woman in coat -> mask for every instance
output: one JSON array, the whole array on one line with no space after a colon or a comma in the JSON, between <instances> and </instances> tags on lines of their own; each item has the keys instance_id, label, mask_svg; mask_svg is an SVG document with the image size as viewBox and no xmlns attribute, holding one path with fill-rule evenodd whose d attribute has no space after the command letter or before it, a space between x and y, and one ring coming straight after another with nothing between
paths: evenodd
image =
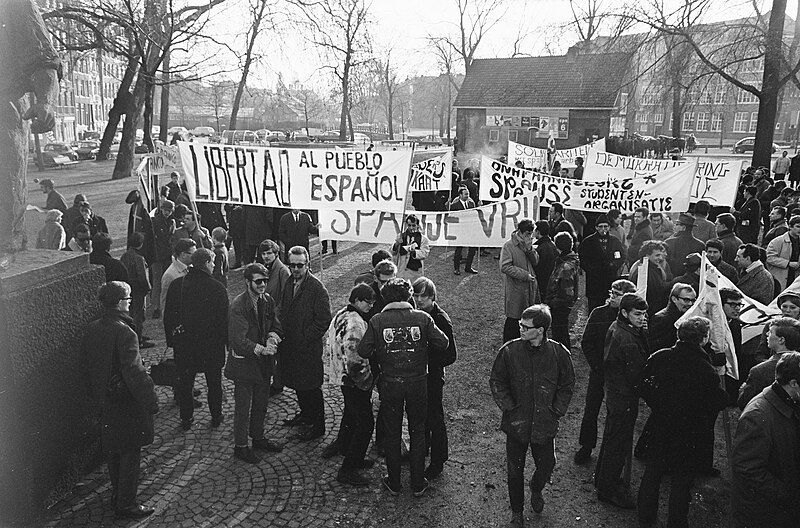
<instances>
[{"instance_id":1,"label":"woman in coat","mask_svg":"<svg viewBox=\"0 0 800 528\"><path fill-rule=\"evenodd\" d=\"M89 324L82 343L82 351L85 362L89 399L100 409L101 442L111 479L112 498L116 518L141 518L152 514L154 509L136 503L141 447L153 442L154 432L152 415L158 412L158 404L153 382L143 365L138 346L138 339L128 312L130 304L130 287L124 282L111 281L101 286L98 294L105 311L101 318Z\"/></svg>"},{"instance_id":2,"label":"woman in coat","mask_svg":"<svg viewBox=\"0 0 800 528\"><path fill-rule=\"evenodd\" d=\"M36 244L36 249L43 249L62 250L66 245L66 236L65 231L60 222L62 217L61 211L53 209L46 214L44 227L39 231Z\"/></svg>"}]
</instances>

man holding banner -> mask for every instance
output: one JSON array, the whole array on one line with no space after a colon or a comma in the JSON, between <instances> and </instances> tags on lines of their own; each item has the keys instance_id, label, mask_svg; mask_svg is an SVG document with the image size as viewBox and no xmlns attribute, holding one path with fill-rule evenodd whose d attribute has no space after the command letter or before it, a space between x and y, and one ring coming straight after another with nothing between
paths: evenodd
<instances>
[{"instance_id":1,"label":"man holding banner","mask_svg":"<svg viewBox=\"0 0 800 528\"><path fill-rule=\"evenodd\" d=\"M415 215L408 215L406 218L406 230L398 234L393 247L393 252L397 256L398 260L397 266L399 271L398 276L412 281L423 275L423 262L428 256L430 249L430 243L425 234L421 232L419 221Z\"/></svg>"},{"instance_id":2,"label":"man holding banner","mask_svg":"<svg viewBox=\"0 0 800 528\"><path fill-rule=\"evenodd\" d=\"M470 197L469 189L465 186L460 186L458 190L459 194L458 199L452 202L450 208L451 211L467 210L475 207L475 203ZM472 274L477 274L477 271L472 268L472 264L476 251L476 247L469 247L467 253L465 272ZM465 247L459 246L455 249L453 262L455 275L460 275L460 269L462 254Z\"/></svg>"}]
</instances>

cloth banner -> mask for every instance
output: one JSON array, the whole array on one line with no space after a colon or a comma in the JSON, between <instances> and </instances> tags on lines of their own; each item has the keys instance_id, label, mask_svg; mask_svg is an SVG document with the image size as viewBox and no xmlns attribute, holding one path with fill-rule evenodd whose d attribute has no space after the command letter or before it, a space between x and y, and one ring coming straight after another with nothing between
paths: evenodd
<instances>
[{"instance_id":1,"label":"cloth banner","mask_svg":"<svg viewBox=\"0 0 800 528\"><path fill-rule=\"evenodd\" d=\"M522 219L538 219L539 199L538 194L527 194L506 201L460 211L438 212L413 212L420 221L431 246L498 247L502 247ZM403 213L357 210L337 210L325 209L319 211L319 219L321 224L320 239L326 239L389 244L393 243L400 232L403 224Z\"/></svg>"},{"instance_id":2,"label":"cloth banner","mask_svg":"<svg viewBox=\"0 0 800 528\"><path fill-rule=\"evenodd\" d=\"M402 213L404 209L412 150L397 151L335 150L331 149L281 148L179 142L180 157L187 179L194 181L196 200L224 203L319 210L330 209L356 209L377 210Z\"/></svg>"},{"instance_id":3,"label":"cloth banner","mask_svg":"<svg viewBox=\"0 0 800 528\"><path fill-rule=\"evenodd\" d=\"M710 320L710 341L713 351L717 353L724 353L726 358L725 374L734 379L739 380L738 365L733 338L724 311L719 291L724 277L718 271L715 266L708 261L704 251L701 258L700 277L700 290L694 304L675 323L676 328L685 320L694 316L701 316Z\"/></svg>"},{"instance_id":4,"label":"cloth banner","mask_svg":"<svg viewBox=\"0 0 800 528\"><path fill-rule=\"evenodd\" d=\"M140 163L135 170L136 175L138 179L138 187L142 203L148 212L159 206L160 198L158 184L158 177L151 173L150 159L147 157L143 157Z\"/></svg>"},{"instance_id":5,"label":"cloth banner","mask_svg":"<svg viewBox=\"0 0 800 528\"><path fill-rule=\"evenodd\" d=\"M547 149L533 147L517 143L509 140L508 145L508 163L514 167L517 161L522 161L524 168L535 169L539 169L547 166ZM583 157L585 160L591 146L598 151L606 151L605 137L594 142L569 149L556 150L555 159L561 163L562 168L573 168L577 166L575 162L575 157Z\"/></svg>"},{"instance_id":6,"label":"cloth banner","mask_svg":"<svg viewBox=\"0 0 800 528\"><path fill-rule=\"evenodd\" d=\"M168 174L177 169L181 169L181 160L178 146L173 146L157 143L155 146L155 152L147 155L151 160L151 172L155 175Z\"/></svg>"},{"instance_id":7,"label":"cloth banner","mask_svg":"<svg viewBox=\"0 0 800 528\"><path fill-rule=\"evenodd\" d=\"M409 187L411 191L450 191L453 154L451 149L444 153L444 154L426 159L412 165L411 170Z\"/></svg>"},{"instance_id":8,"label":"cloth banner","mask_svg":"<svg viewBox=\"0 0 800 528\"><path fill-rule=\"evenodd\" d=\"M637 207L646 207L652 212L672 212L687 211L689 204L689 189L686 182L690 180L696 168L696 160L661 172L649 173L642 178L630 172L620 175L610 174L602 179L588 180L577 180L552 176L511 166L482 155L481 162L481 174L480 199L489 201L504 200L531 192L538 192L543 206L559 201L568 209L606 213L609 209L618 208L624 213L632 213Z\"/></svg>"}]
</instances>

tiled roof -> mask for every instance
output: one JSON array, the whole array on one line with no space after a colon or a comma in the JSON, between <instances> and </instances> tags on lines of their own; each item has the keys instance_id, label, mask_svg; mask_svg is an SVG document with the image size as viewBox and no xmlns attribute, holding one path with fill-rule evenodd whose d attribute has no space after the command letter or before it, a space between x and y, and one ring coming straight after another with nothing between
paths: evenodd
<instances>
[{"instance_id":1,"label":"tiled roof","mask_svg":"<svg viewBox=\"0 0 800 528\"><path fill-rule=\"evenodd\" d=\"M535 107L588 108L609 108L613 107L628 65L629 55L622 53L596 54L489 59L475 59L464 80L454 104L457 107Z\"/></svg>"}]
</instances>

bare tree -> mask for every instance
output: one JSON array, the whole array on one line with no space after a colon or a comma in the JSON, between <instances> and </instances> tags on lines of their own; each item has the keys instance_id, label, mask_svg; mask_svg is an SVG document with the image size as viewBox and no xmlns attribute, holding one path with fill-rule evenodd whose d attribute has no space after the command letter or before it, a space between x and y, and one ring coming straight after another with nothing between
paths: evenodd
<instances>
[{"instance_id":1,"label":"bare tree","mask_svg":"<svg viewBox=\"0 0 800 528\"><path fill-rule=\"evenodd\" d=\"M430 36L429 41L438 41L437 47L446 47L451 49L462 62L465 74L467 73L475 57L476 52L487 33L505 14L507 10L504 6L503 0L455 0L459 18L455 35L439 37Z\"/></svg>"},{"instance_id":2,"label":"bare tree","mask_svg":"<svg viewBox=\"0 0 800 528\"><path fill-rule=\"evenodd\" d=\"M389 48L383 57L376 60L375 67L380 79L381 87L382 102L388 125L388 135L390 140L394 140L394 117L395 99L401 87L401 83L398 79L398 75L392 60L392 54L393 50Z\"/></svg>"}]
</instances>

